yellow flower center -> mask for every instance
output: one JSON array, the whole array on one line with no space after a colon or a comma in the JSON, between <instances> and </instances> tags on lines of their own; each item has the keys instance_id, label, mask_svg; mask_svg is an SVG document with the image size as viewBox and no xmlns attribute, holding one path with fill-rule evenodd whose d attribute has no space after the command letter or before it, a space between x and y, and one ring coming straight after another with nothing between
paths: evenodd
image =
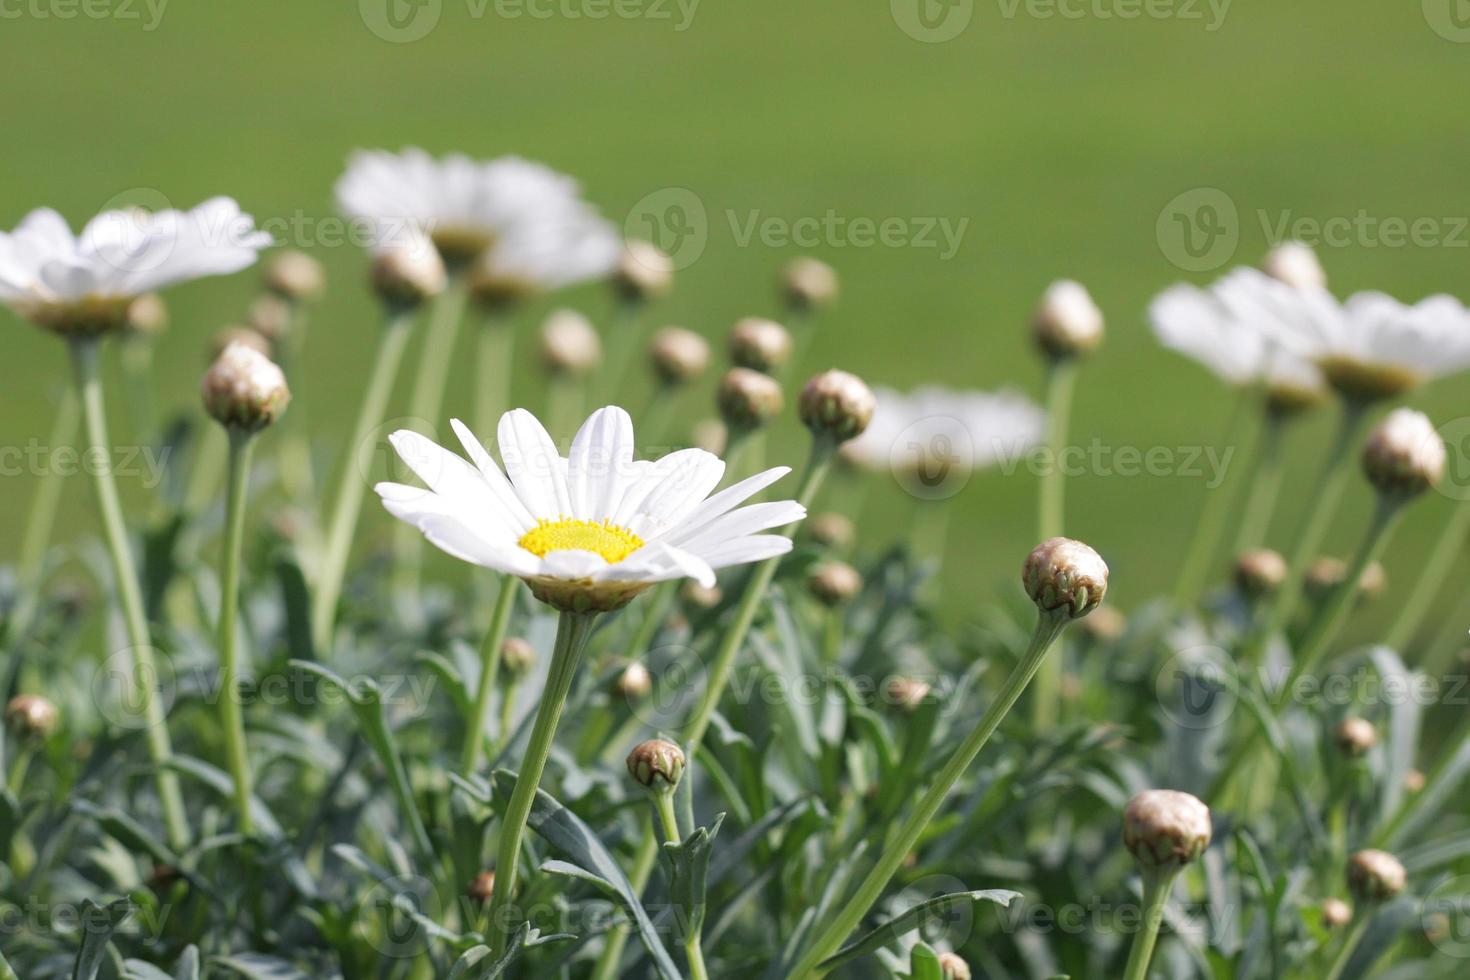
<instances>
[{"instance_id":1,"label":"yellow flower center","mask_svg":"<svg viewBox=\"0 0 1470 980\"><path fill-rule=\"evenodd\" d=\"M596 522L565 518L556 521L542 520L520 538L518 546L542 558L549 552L557 550L580 550L597 554L610 563L619 562L644 545L643 540L631 531L606 521Z\"/></svg>"}]
</instances>

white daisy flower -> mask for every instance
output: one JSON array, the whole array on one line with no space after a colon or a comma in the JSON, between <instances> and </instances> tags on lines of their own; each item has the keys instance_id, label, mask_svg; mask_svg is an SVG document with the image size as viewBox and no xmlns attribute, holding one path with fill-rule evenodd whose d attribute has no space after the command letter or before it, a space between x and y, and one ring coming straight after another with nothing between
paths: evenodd
<instances>
[{"instance_id":1,"label":"white daisy flower","mask_svg":"<svg viewBox=\"0 0 1470 980\"><path fill-rule=\"evenodd\" d=\"M0 233L0 300L31 320L63 334L93 335L126 325L128 307L142 295L189 280L239 271L255 262L259 251L273 244L270 234L255 229L252 217L241 212L235 200L217 196L188 211L111 210L95 216L77 236L58 213L46 207L30 213L13 232Z\"/></svg>"},{"instance_id":2,"label":"white daisy flower","mask_svg":"<svg viewBox=\"0 0 1470 980\"><path fill-rule=\"evenodd\" d=\"M568 457L562 457L543 426L527 411L518 409L503 415L496 433L505 470L496 464L480 441L458 420L450 423L473 464L414 432L402 429L389 437L399 455L429 489L385 482L375 487L391 514L417 527L433 545L462 560L523 578L538 598L562 610L614 610L654 583L687 577L712 588L717 569L783 555L793 547L786 535L761 533L791 524L805 517L805 508L791 500L737 506L789 472L787 466L770 469L711 495L725 474L725 462L702 449L680 450L655 461L636 461L632 421L622 408L606 407L592 414L574 438Z\"/></svg>"},{"instance_id":3,"label":"white daisy flower","mask_svg":"<svg viewBox=\"0 0 1470 980\"><path fill-rule=\"evenodd\" d=\"M885 387L873 389L878 403L866 431L843 445L840 451L847 460L865 469L906 473L931 465L938 454L967 472L1018 459L1042 441L1046 412L1022 394L1007 388L995 392L957 391L935 386L925 386L906 394Z\"/></svg>"},{"instance_id":4,"label":"white daisy flower","mask_svg":"<svg viewBox=\"0 0 1470 980\"><path fill-rule=\"evenodd\" d=\"M490 253L496 255L492 266L507 276L530 279L548 289L609 272L615 264L622 244L615 232L581 197L577 181L542 164L512 156L482 162L457 153L438 159L413 146L398 153L378 150L353 153L335 191L339 206L346 215L371 222L377 235L394 236L411 226L428 233L448 265L463 266Z\"/></svg>"}]
</instances>

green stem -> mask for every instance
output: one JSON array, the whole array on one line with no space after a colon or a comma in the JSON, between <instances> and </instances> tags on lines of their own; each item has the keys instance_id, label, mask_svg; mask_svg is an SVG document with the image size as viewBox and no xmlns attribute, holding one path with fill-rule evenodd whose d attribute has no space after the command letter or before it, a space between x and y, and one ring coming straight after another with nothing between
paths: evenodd
<instances>
[{"instance_id":1,"label":"green stem","mask_svg":"<svg viewBox=\"0 0 1470 980\"><path fill-rule=\"evenodd\" d=\"M1445 801L1454 786L1442 787L1452 774L1451 770L1465 743L1470 737L1470 716L1463 716L1453 735L1445 741L1440 756L1426 776L1422 789L1402 800L1397 810L1374 834L1371 846L1387 850L1397 844L1400 833L1412 820L1422 804L1428 800ZM1456 779L1464 779L1464 772L1455 774Z\"/></svg>"},{"instance_id":2,"label":"green stem","mask_svg":"<svg viewBox=\"0 0 1470 980\"><path fill-rule=\"evenodd\" d=\"M1046 384L1046 446L1050 454L1049 467L1042 473L1039 491L1039 540L1044 541L1063 534L1065 513L1065 476L1061 459L1067 439L1073 394L1079 367L1075 358L1050 361ZM1038 730L1047 730L1055 725L1060 711L1061 658L1054 658L1042 665L1031 700L1033 726Z\"/></svg>"},{"instance_id":3,"label":"green stem","mask_svg":"<svg viewBox=\"0 0 1470 980\"><path fill-rule=\"evenodd\" d=\"M1059 615L1040 613L1029 647L978 724L968 735L937 775L906 821L892 838L853 896L841 904L842 911L814 940L806 944L806 952L788 976L789 980L801 980L826 973L820 964L833 954L859 924L907 857L956 784L1017 701L1034 676L1068 621Z\"/></svg>"},{"instance_id":4,"label":"green stem","mask_svg":"<svg viewBox=\"0 0 1470 980\"><path fill-rule=\"evenodd\" d=\"M513 675L507 679L501 698L499 711L498 726L493 744L498 747L506 743L510 736L513 722L516 693L519 685L519 679Z\"/></svg>"},{"instance_id":5,"label":"green stem","mask_svg":"<svg viewBox=\"0 0 1470 980\"><path fill-rule=\"evenodd\" d=\"M1328 972L1324 976L1324 980L1339 980L1368 927L1372 917L1368 910L1355 910L1355 920L1349 932L1345 936Z\"/></svg>"},{"instance_id":6,"label":"green stem","mask_svg":"<svg viewBox=\"0 0 1470 980\"><path fill-rule=\"evenodd\" d=\"M7 636L17 640L23 637L38 606L43 583L46 561L65 478L59 468L53 465L45 467L39 475L37 486L24 527L17 568L18 600L5 629ZM80 423L80 409L75 391L69 388L63 392L56 414L48 445L53 454L59 447L70 447L75 444Z\"/></svg>"},{"instance_id":7,"label":"green stem","mask_svg":"<svg viewBox=\"0 0 1470 980\"><path fill-rule=\"evenodd\" d=\"M1252 461L1253 472L1234 544L1233 553L1237 555L1247 550L1260 547L1264 544L1279 494L1283 473L1281 452L1286 420L1281 414L1268 410L1263 425L1261 450Z\"/></svg>"},{"instance_id":8,"label":"green stem","mask_svg":"<svg viewBox=\"0 0 1470 980\"><path fill-rule=\"evenodd\" d=\"M502 577L500 592L480 651L481 669L474 702L467 725L462 753L461 772L467 775L472 774L478 765L485 742L485 726L489 716L491 699L495 686L501 658L501 653L521 580L508 574Z\"/></svg>"},{"instance_id":9,"label":"green stem","mask_svg":"<svg viewBox=\"0 0 1470 980\"><path fill-rule=\"evenodd\" d=\"M146 444L153 442L157 429L157 415L154 397L155 386L153 380L154 341L148 338L133 337L124 340L120 346L120 359L129 391L134 434L139 443Z\"/></svg>"},{"instance_id":10,"label":"green stem","mask_svg":"<svg viewBox=\"0 0 1470 980\"><path fill-rule=\"evenodd\" d=\"M20 745L15 753L8 770L6 784L11 794L17 797L21 795L25 779L35 753L35 746L28 741Z\"/></svg>"},{"instance_id":11,"label":"green stem","mask_svg":"<svg viewBox=\"0 0 1470 980\"><path fill-rule=\"evenodd\" d=\"M493 440L499 418L509 407L515 335L512 324L491 312L486 312L479 326L476 341L476 380L473 406L476 435L485 441Z\"/></svg>"},{"instance_id":12,"label":"green stem","mask_svg":"<svg viewBox=\"0 0 1470 980\"><path fill-rule=\"evenodd\" d=\"M250 464L254 441L253 433L232 429L229 434L228 490L218 636L221 678L220 683L222 720L227 762L234 784L234 799L239 832L248 837L255 833L251 812L252 782L239 688L238 612L245 517Z\"/></svg>"},{"instance_id":13,"label":"green stem","mask_svg":"<svg viewBox=\"0 0 1470 980\"><path fill-rule=\"evenodd\" d=\"M640 316L641 304L638 300L620 300L614 313L604 339L606 355L602 384L599 388L603 401L614 404L619 403L619 396L626 381L636 354L643 348L643 324Z\"/></svg>"},{"instance_id":14,"label":"green stem","mask_svg":"<svg viewBox=\"0 0 1470 980\"><path fill-rule=\"evenodd\" d=\"M1146 980L1166 905L1178 871L1165 871L1143 872L1143 922L1133 941L1123 980Z\"/></svg>"},{"instance_id":15,"label":"green stem","mask_svg":"<svg viewBox=\"0 0 1470 980\"><path fill-rule=\"evenodd\" d=\"M226 465L227 437L215 428L209 427L199 433L183 495L183 511L192 518L203 513L217 496L217 476Z\"/></svg>"},{"instance_id":16,"label":"green stem","mask_svg":"<svg viewBox=\"0 0 1470 980\"><path fill-rule=\"evenodd\" d=\"M1228 482L1213 489L1206 488L1206 496L1186 558L1178 574L1173 598L1177 607L1187 608L1197 601L1212 567L1234 496L1231 490L1234 484ZM1243 446L1245 455L1251 455L1245 428L1252 415L1249 410L1257 400L1257 393L1250 388L1240 390L1226 426L1223 445L1228 452L1239 443Z\"/></svg>"},{"instance_id":17,"label":"green stem","mask_svg":"<svg viewBox=\"0 0 1470 980\"><path fill-rule=\"evenodd\" d=\"M559 445L568 445L582 419L585 397L585 379L579 377L557 374L550 379L548 385L548 402L547 419L548 431Z\"/></svg>"},{"instance_id":18,"label":"green stem","mask_svg":"<svg viewBox=\"0 0 1470 980\"><path fill-rule=\"evenodd\" d=\"M750 573L730 623L720 635L720 643L712 655L706 686L699 702L681 734L681 742L688 759L695 759L732 673L734 662L742 646L781 560L779 556L758 564ZM835 455L836 445L824 438L818 437L813 440L807 464L798 489L797 500L804 506L811 506ZM625 925L619 925L609 932L607 940L590 980L611 980L616 974L630 932ZM629 875L634 894L641 896L646 887L657 859L658 844L651 826L641 840ZM783 533L790 535L793 529L787 528Z\"/></svg>"},{"instance_id":19,"label":"green stem","mask_svg":"<svg viewBox=\"0 0 1470 980\"><path fill-rule=\"evenodd\" d=\"M527 822L554 739L557 727L597 614L562 611L546 684L524 758L508 803L500 833L496 870L497 878L489 916L490 946L498 954L503 953L514 924L509 920L510 902L517 886L521 844Z\"/></svg>"},{"instance_id":20,"label":"green stem","mask_svg":"<svg viewBox=\"0 0 1470 980\"><path fill-rule=\"evenodd\" d=\"M314 500L316 492L316 483L311 454L310 431L304 400L299 395L294 398L290 413L275 425L281 430L276 438L278 445L278 461L282 483L288 496L299 501ZM298 301L289 301L290 315L286 334L276 347L277 361L289 379L295 379L308 318L307 309Z\"/></svg>"},{"instance_id":21,"label":"green stem","mask_svg":"<svg viewBox=\"0 0 1470 980\"><path fill-rule=\"evenodd\" d=\"M329 652L336 613L347 563L367 484L366 479L357 470L361 450L375 428L381 424L414 319L410 311L394 310L389 312L352 436L344 454L343 469L333 508L326 546L319 569L312 609L312 627L313 641L319 656Z\"/></svg>"},{"instance_id":22,"label":"green stem","mask_svg":"<svg viewBox=\"0 0 1470 980\"><path fill-rule=\"evenodd\" d=\"M157 696L156 685L159 677L140 587L111 466L112 447L108 433L99 366L99 343L96 337L81 337L71 341L73 368L85 426L89 451L94 458L93 481L103 530L128 637L134 677L145 718L147 743L170 845L178 852L189 847L190 833L177 775L171 768L172 748L163 706Z\"/></svg>"},{"instance_id":23,"label":"green stem","mask_svg":"<svg viewBox=\"0 0 1470 980\"><path fill-rule=\"evenodd\" d=\"M1434 599L1439 596L1453 566L1465 547L1467 534L1470 530L1470 502L1457 502L1428 559L1423 563L1417 582L1409 591L1398 615L1386 635L1385 644L1396 651L1403 651L1416 635Z\"/></svg>"},{"instance_id":24,"label":"green stem","mask_svg":"<svg viewBox=\"0 0 1470 980\"><path fill-rule=\"evenodd\" d=\"M672 792L652 793L655 809L663 826L666 840L671 844L678 845L682 839L675 810ZM689 967L691 980L708 980L709 974L703 957L701 936L699 931L691 929L690 934L684 939L684 946Z\"/></svg>"}]
</instances>

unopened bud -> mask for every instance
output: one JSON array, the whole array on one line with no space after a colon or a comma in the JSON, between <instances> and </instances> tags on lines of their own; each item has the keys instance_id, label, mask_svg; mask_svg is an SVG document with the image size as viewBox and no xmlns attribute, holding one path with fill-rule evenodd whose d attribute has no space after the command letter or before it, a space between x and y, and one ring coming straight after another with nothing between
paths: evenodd
<instances>
[{"instance_id":1,"label":"unopened bud","mask_svg":"<svg viewBox=\"0 0 1470 980\"><path fill-rule=\"evenodd\" d=\"M717 404L727 427L736 432L748 432L762 427L779 415L784 406L784 400L779 383L769 376L748 368L736 367L726 373L717 392Z\"/></svg>"},{"instance_id":2,"label":"unopened bud","mask_svg":"<svg viewBox=\"0 0 1470 980\"><path fill-rule=\"evenodd\" d=\"M541 348L544 361L551 373L571 377L584 377L596 368L601 358L601 343L595 329L586 317L573 310L561 309L552 312L543 324L541 334Z\"/></svg>"},{"instance_id":3,"label":"unopened bud","mask_svg":"<svg viewBox=\"0 0 1470 980\"><path fill-rule=\"evenodd\" d=\"M53 702L39 695L23 694L10 699L5 709L4 718L7 729L16 739L42 740L50 736L55 730L59 722L59 711Z\"/></svg>"},{"instance_id":4,"label":"unopened bud","mask_svg":"<svg viewBox=\"0 0 1470 980\"><path fill-rule=\"evenodd\" d=\"M652 243L641 240L630 240L626 244L614 272L613 281L619 293L627 299L641 301L666 295L672 289L674 269L672 258Z\"/></svg>"},{"instance_id":5,"label":"unopened bud","mask_svg":"<svg viewBox=\"0 0 1470 980\"><path fill-rule=\"evenodd\" d=\"M1134 856L1140 867L1146 870L1177 870L1199 858L1209 845L1212 834L1212 823L1208 807L1192 794L1171 790L1149 790L1136 795L1125 808L1123 837L1125 845Z\"/></svg>"},{"instance_id":6,"label":"unopened bud","mask_svg":"<svg viewBox=\"0 0 1470 980\"><path fill-rule=\"evenodd\" d=\"M1075 281L1063 280L1054 283L1047 289L1033 322L1033 332L1037 344L1046 355L1054 359L1065 359L1093 352L1101 344L1104 328L1104 317L1085 287Z\"/></svg>"},{"instance_id":7,"label":"unopened bud","mask_svg":"<svg viewBox=\"0 0 1470 980\"><path fill-rule=\"evenodd\" d=\"M862 588L862 578L856 569L846 563L834 560L821 563L812 572L807 581L808 591L819 603L830 608L834 608L847 604L859 594Z\"/></svg>"},{"instance_id":8,"label":"unopened bud","mask_svg":"<svg viewBox=\"0 0 1470 980\"><path fill-rule=\"evenodd\" d=\"M205 374L200 388L206 410L216 420L227 427L254 433L274 422L284 411L291 398L284 374L267 356L244 344L230 344Z\"/></svg>"},{"instance_id":9,"label":"unopened bud","mask_svg":"<svg viewBox=\"0 0 1470 980\"><path fill-rule=\"evenodd\" d=\"M391 306L405 308L416 307L442 293L447 286L447 273L442 259L431 241L420 233L406 233L380 248L375 254L371 271L371 282L380 300Z\"/></svg>"},{"instance_id":10,"label":"unopened bud","mask_svg":"<svg viewBox=\"0 0 1470 980\"><path fill-rule=\"evenodd\" d=\"M248 308L246 318L249 327L273 342L279 341L289 332L293 318L292 306L290 302L273 293L264 293L255 299Z\"/></svg>"},{"instance_id":11,"label":"unopened bud","mask_svg":"<svg viewBox=\"0 0 1470 980\"><path fill-rule=\"evenodd\" d=\"M304 252L297 250L286 250L271 255L263 264L262 270L264 284L271 292L291 302L302 302L319 298L325 287L325 272L320 262Z\"/></svg>"},{"instance_id":12,"label":"unopened bud","mask_svg":"<svg viewBox=\"0 0 1470 980\"><path fill-rule=\"evenodd\" d=\"M269 339L251 328L239 326L230 326L221 330L211 339L210 350L210 363L216 361L230 346L238 344L254 350L268 357L272 352L272 346Z\"/></svg>"},{"instance_id":13,"label":"unopened bud","mask_svg":"<svg viewBox=\"0 0 1470 980\"><path fill-rule=\"evenodd\" d=\"M811 516L804 524L804 529L812 541L823 548L839 552L845 552L853 545L856 535L856 530L852 520L842 514L834 512L823 512Z\"/></svg>"},{"instance_id":14,"label":"unopened bud","mask_svg":"<svg viewBox=\"0 0 1470 980\"><path fill-rule=\"evenodd\" d=\"M1365 719L1357 717L1351 717L1339 722L1334 732L1334 742L1341 753L1352 758L1362 758L1377 744L1377 734L1373 725Z\"/></svg>"},{"instance_id":15,"label":"unopened bud","mask_svg":"<svg viewBox=\"0 0 1470 980\"><path fill-rule=\"evenodd\" d=\"M821 309L831 305L836 300L839 288L839 280L836 272L829 264L813 258L804 256L795 258L787 264L783 273L783 287L787 302L792 308L803 311Z\"/></svg>"},{"instance_id":16,"label":"unopened bud","mask_svg":"<svg viewBox=\"0 0 1470 980\"><path fill-rule=\"evenodd\" d=\"M684 753L680 747L666 740L654 739L642 742L634 748L627 758L628 771L639 784L657 793L672 792L681 779L686 762Z\"/></svg>"},{"instance_id":17,"label":"unopened bud","mask_svg":"<svg viewBox=\"0 0 1470 980\"><path fill-rule=\"evenodd\" d=\"M1345 581L1349 571L1347 563L1339 558L1325 556L1317 559L1308 567L1305 578L1304 589L1310 600L1319 601L1325 598ZM1375 561L1365 567L1358 583L1358 601L1366 601L1378 598L1386 587L1386 573L1382 565Z\"/></svg>"},{"instance_id":18,"label":"unopened bud","mask_svg":"<svg viewBox=\"0 0 1470 980\"><path fill-rule=\"evenodd\" d=\"M650 357L653 368L660 380L669 385L681 385L697 379L707 370L710 360L710 348L708 342L698 334L682 328L670 326L659 330L650 344Z\"/></svg>"},{"instance_id":19,"label":"unopened bud","mask_svg":"<svg viewBox=\"0 0 1470 980\"><path fill-rule=\"evenodd\" d=\"M1262 260L1261 268L1266 274L1279 281L1297 288L1325 288L1327 283L1326 274L1314 250L1309 246L1297 241L1287 241L1270 250Z\"/></svg>"},{"instance_id":20,"label":"unopened bud","mask_svg":"<svg viewBox=\"0 0 1470 980\"><path fill-rule=\"evenodd\" d=\"M1285 581L1288 571L1285 559L1276 551L1262 548L1244 552L1237 558L1235 568L1235 582L1241 593L1251 599L1257 599L1274 594Z\"/></svg>"},{"instance_id":21,"label":"unopened bud","mask_svg":"<svg viewBox=\"0 0 1470 980\"><path fill-rule=\"evenodd\" d=\"M692 580L686 580L680 591L681 599L688 605L697 609L706 610L714 608L722 601L723 595L722 590L717 586L706 587Z\"/></svg>"},{"instance_id":22,"label":"unopened bud","mask_svg":"<svg viewBox=\"0 0 1470 980\"><path fill-rule=\"evenodd\" d=\"M1426 782L1426 778L1424 773L1417 769L1411 769L1404 775L1404 787L1406 791L1412 794L1418 793L1424 789Z\"/></svg>"},{"instance_id":23,"label":"unopened bud","mask_svg":"<svg viewBox=\"0 0 1470 980\"><path fill-rule=\"evenodd\" d=\"M644 664L639 661L632 661L620 672L615 682L616 692L624 699L630 701L640 700L648 696L652 689L652 677Z\"/></svg>"},{"instance_id":24,"label":"unopened bud","mask_svg":"<svg viewBox=\"0 0 1470 980\"><path fill-rule=\"evenodd\" d=\"M1081 621L1081 627L1086 635L1095 642L1107 644L1115 643L1122 638L1127 629L1127 617L1120 611L1110 606L1101 606Z\"/></svg>"},{"instance_id":25,"label":"unopened bud","mask_svg":"<svg viewBox=\"0 0 1470 980\"><path fill-rule=\"evenodd\" d=\"M466 896L472 901L479 905L484 905L492 900L496 877L495 871L482 871L474 877L466 889Z\"/></svg>"},{"instance_id":26,"label":"unopened bud","mask_svg":"<svg viewBox=\"0 0 1470 980\"><path fill-rule=\"evenodd\" d=\"M907 714L912 714L930 697L932 689L928 683L918 679L900 676L896 676L888 679L885 685L884 692L887 702Z\"/></svg>"},{"instance_id":27,"label":"unopened bud","mask_svg":"<svg viewBox=\"0 0 1470 980\"><path fill-rule=\"evenodd\" d=\"M699 448L716 455L723 455L728 445L728 431L726 425L721 419L713 418L705 418L695 424L691 432L691 441L694 447Z\"/></svg>"},{"instance_id":28,"label":"unopened bud","mask_svg":"<svg viewBox=\"0 0 1470 980\"><path fill-rule=\"evenodd\" d=\"M1352 911L1349 905L1340 899L1334 898L1327 898L1320 903L1320 914L1323 925L1329 929L1339 929L1349 924L1352 918Z\"/></svg>"},{"instance_id":29,"label":"unopened bud","mask_svg":"<svg viewBox=\"0 0 1470 980\"><path fill-rule=\"evenodd\" d=\"M971 980L972 974L968 963L955 953L948 952L938 954L938 960L941 973L941 980Z\"/></svg>"},{"instance_id":30,"label":"unopened bud","mask_svg":"<svg viewBox=\"0 0 1470 980\"><path fill-rule=\"evenodd\" d=\"M1363 450L1362 461L1364 472L1371 484L1382 494L1407 497L1422 493L1436 483L1443 474L1447 459L1446 447L1431 421L1422 413L1411 409L1400 408L1391 412L1370 434Z\"/></svg>"},{"instance_id":31,"label":"unopened bud","mask_svg":"<svg viewBox=\"0 0 1470 980\"><path fill-rule=\"evenodd\" d=\"M508 673L513 677L521 677L528 673L535 663L535 648L526 640L519 637L509 637L502 643L501 654L503 663Z\"/></svg>"},{"instance_id":32,"label":"unopened bud","mask_svg":"<svg viewBox=\"0 0 1470 980\"><path fill-rule=\"evenodd\" d=\"M1082 542L1063 537L1056 537L1041 543L1028 556L1023 566L1022 580L1027 594L1044 613L1062 615L1069 619L1081 618L1096 609L1102 601L1107 588L1108 568L1097 552Z\"/></svg>"},{"instance_id":33,"label":"unopened bud","mask_svg":"<svg viewBox=\"0 0 1470 980\"><path fill-rule=\"evenodd\" d=\"M730 357L736 365L769 374L784 365L790 356L793 344L790 334L784 326L767 319L751 317L739 320L733 328L730 337Z\"/></svg>"},{"instance_id":34,"label":"unopened bud","mask_svg":"<svg viewBox=\"0 0 1470 980\"><path fill-rule=\"evenodd\" d=\"M1347 882L1350 893L1361 903L1374 903L1386 901L1395 897L1403 891L1406 885L1406 870L1399 860L1387 852L1369 849L1356 852L1349 859L1347 871Z\"/></svg>"},{"instance_id":35,"label":"unopened bud","mask_svg":"<svg viewBox=\"0 0 1470 980\"><path fill-rule=\"evenodd\" d=\"M126 327L131 334L141 337L157 337L166 330L169 318L166 305L157 293L146 293L136 298L127 306Z\"/></svg>"},{"instance_id":36,"label":"unopened bud","mask_svg":"<svg viewBox=\"0 0 1470 980\"><path fill-rule=\"evenodd\" d=\"M802 389L799 401L800 420L816 435L832 437L841 442L853 439L868 428L876 408L876 397L868 385L855 375L839 370L829 370L811 378Z\"/></svg>"}]
</instances>

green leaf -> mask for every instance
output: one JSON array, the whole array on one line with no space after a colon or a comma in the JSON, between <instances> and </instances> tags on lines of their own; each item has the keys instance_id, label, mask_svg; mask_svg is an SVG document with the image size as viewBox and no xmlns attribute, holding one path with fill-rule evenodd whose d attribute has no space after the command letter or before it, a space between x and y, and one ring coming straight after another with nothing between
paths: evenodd
<instances>
[{"instance_id":1,"label":"green leaf","mask_svg":"<svg viewBox=\"0 0 1470 980\"><path fill-rule=\"evenodd\" d=\"M103 907L88 899L83 901L80 920L83 931L82 941L72 974L73 980L95 980L113 935L117 929L133 910L133 903L127 899L119 899Z\"/></svg>"},{"instance_id":2,"label":"green leaf","mask_svg":"<svg viewBox=\"0 0 1470 980\"><path fill-rule=\"evenodd\" d=\"M149 963L134 959L127 959L124 964L123 980L176 980L172 976L159 968Z\"/></svg>"},{"instance_id":3,"label":"green leaf","mask_svg":"<svg viewBox=\"0 0 1470 980\"><path fill-rule=\"evenodd\" d=\"M18 976L3 955L3 953L0 953L0 980L19 980Z\"/></svg>"},{"instance_id":4,"label":"green leaf","mask_svg":"<svg viewBox=\"0 0 1470 980\"><path fill-rule=\"evenodd\" d=\"M197 946L191 945L185 948L176 965L174 976L175 980L199 980L200 970L200 956Z\"/></svg>"},{"instance_id":5,"label":"green leaf","mask_svg":"<svg viewBox=\"0 0 1470 980\"><path fill-rule=\"evenodd\" d=\"M212 962L251 980L312 980L308 975L299 971L287 961L261 953L248 952L224 957L215 957Z\"/></svg>"},{"instance_id":6,"label":"green leaf","mask_svg":"<svg viewBox=\"0 0 1470 980\"><path fill-rule=\"evenodd\" d=\"M937 953L926 943L921 940L913 946L910 953L909 975L912 980L943 980L943 974Z\"/></svg>"},{"instance_id":7,"label":"green leaf","mask_svg":"<svg viewBox=\"0 0 1470 980\"><path fill-rule=\"evenodd\" d=\"M665 948L653 924L621 867L589 827L551 795L538 788L527 824L554 849L569 858L574 866L589 880L596 880L615 894L633 920L640 937L664 980L681 980L680 972ZM493 775L494 798L501 803L509 800L515 785L515 774L505 770L496 770Z\"/></svg>"},{"instance_id":8,"label":"green leaf","mask_svg":"<svg viewBox=\"0 0 1470 980\"><path fill-rule=\"evenodd\" d=\"M990 889L946 894L919 903L871 931L857 941L842 949L819 965L822 969L830 971L841 965L870 954L902 935L921 927L930 921L941 917L950 906L966 902L977 903L983 901L993 902L1005 907L1022 895L1018 892L1001 889Z\"/></svg>"},{"instance_id":9,"label":"green leaf","mask_svg":"<svg viewBox=\"0 0 1470 980\"><path fill-rule=\"evenodd\" d=\"M292 549L282 547L275 552L273 570L281 592L285 613L285 637L288 650L294 657L309 658L314 656L310 625L310 593L305 576Z\"/></svg>"},{"instance_id":10,"label":"green leaf","mask_svg":"<svg viewBox=\"0 0 1470 980\"><path fill-rule=\"evenodd\" d=\"M72 808L78 813L94 821L104 832L135 853L147 854L156 864L177 865L179 861L172 851L132 817L120 810L110 807L101 807L81 798L73 801Z\"/></svg>"},{"instance_id":11,"label":"green leaf","mask_svg":"<svg viewBox=\"0 0 1470 980\"><path fill-rule=\"evenodd\" d=\"M713 842L724 819L724 813L718 815L710 828L698 828L677 844L670 842L663 844L663 855L670 869L670 892L672 901L677 911L676 924L682 942L701 934L706 912L706 890L709 865Z\"/></svg>"}]
</instances>

